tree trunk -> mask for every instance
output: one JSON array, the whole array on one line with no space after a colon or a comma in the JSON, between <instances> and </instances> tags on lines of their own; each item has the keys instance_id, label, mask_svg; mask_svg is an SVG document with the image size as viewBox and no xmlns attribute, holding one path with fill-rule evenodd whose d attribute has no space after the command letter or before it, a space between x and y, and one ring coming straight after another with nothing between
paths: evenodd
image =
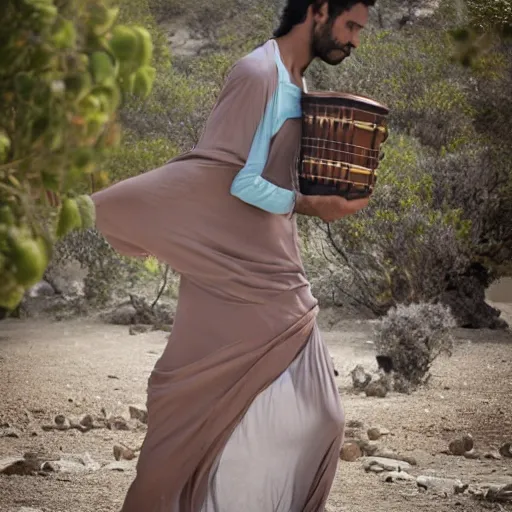
<instances>
[{"instance_id":1,"label":"tree trunk","mask_svg":"<svg viewBox=\"0 0 512 512\"><path fill-rule=\"evenodd\" d=\"M474 264L463 274L450 279L448 287L441 297L441 302L450 307L455 318L459 326L465 328L478 329L482 328L495 329L505 329L509 326L504 320L500 318L501 312L497 309L490 306L486 301L485 292L491 281L488 271L482 266L478 264Z\"/></svg>"}]
</instances>

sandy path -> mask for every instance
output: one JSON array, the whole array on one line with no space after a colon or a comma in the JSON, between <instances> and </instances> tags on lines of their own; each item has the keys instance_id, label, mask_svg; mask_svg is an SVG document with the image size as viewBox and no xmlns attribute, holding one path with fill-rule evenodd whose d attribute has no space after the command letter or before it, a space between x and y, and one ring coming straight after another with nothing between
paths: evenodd
<instances>
[{"instance_id":1,"label":"sandy path","mask_svg":"<svg viewBox=\"0 0 512 512\"><path fill-rule=\"evenodd\" d=\"M102 407L113 413L126 414L128 405L144 403L146 383L149 373L165 344L165 333L157 333L129 336L125 328L105 325L89 320L67 322L23 321L10 320L0 324L0 424L7 422L19 430L20 438L0 437L0 458L36 450L57 453L89 454L96 462L113 462L112 448L118 441L133 447L140 445L145 432L96 430L83 434L75 430L63 432L43 432L40 425L50 422L55 414L78 415L85 413L98 414ZM366 426L382 426L392 431L382 445L416 457L419 465L410 472L415 475L427 473L460 478L468 482L512 480L512 459L496 461L476 461L439 454L456 434L467 431L472 433L479 448L488 449L498 446L512 435L512 335L483 332L460 332L453 358L440 360L434 369L430 387L411 396L391 395L384 399L372 399L350 393L348 372L358 363L372 365L374 358L370 327L367 322L345 321L324 335L340 372L339 383L348 419L362 420ZM81 474L55 474L49 477L0 477L0 512L18 512L24 507L34 507L45 512L103 512L118 511L126 489L133 477L133 462L124 472L103 470ZM435 509L441 511L512 510L493 506L488 508L466 496L439 497L429 493L419 493L415 484L383 483L377 475L364 473L361 461L353 463L341 462L328 505L329 512L409 512Z\"/></svg>"}]
</instances>

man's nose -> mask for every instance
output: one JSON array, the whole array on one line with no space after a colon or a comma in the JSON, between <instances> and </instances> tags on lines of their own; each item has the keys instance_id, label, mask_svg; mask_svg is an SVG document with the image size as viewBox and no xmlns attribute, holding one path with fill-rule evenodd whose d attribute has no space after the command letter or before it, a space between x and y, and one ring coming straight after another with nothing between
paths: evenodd
<instances>
[{"instance_id":1,"label":"man's nose","mask_svg":"<svg viewBox=\"0 0 512 512\"><path fill-rule=\"evenodd\" d=\"M352 35L351 39L350 44L353 48L357 48L358 47L360 42L359 38L359 34L356 33Z\"/></svg>"}]
</instances>

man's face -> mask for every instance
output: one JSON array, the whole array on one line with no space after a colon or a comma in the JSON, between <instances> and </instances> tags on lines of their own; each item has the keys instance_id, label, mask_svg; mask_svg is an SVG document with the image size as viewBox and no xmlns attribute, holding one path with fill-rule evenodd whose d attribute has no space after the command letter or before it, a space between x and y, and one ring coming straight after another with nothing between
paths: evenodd
<instances>
[{"instance_id":1,"label":"man's face","mask_svg":"<svg viewBox=\"0 0 512 512\"><path fill-rule=\"evenodd\" d=\"M361 3L357 3L350 9L343 12L337 17L333 19L329 19L328 8L328 3L325 2L314 16L314 24L312 40L312 50L314 56L331 65L337 65L350 55L351 50L359 45L359 33L367 25L369 12L368 7Z\"/></svg>"}]
</instances>

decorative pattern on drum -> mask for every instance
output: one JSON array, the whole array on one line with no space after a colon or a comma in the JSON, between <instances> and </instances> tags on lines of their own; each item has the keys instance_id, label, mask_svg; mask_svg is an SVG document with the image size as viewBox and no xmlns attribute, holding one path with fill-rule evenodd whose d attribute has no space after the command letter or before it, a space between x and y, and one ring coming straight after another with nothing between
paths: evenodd
<instances>
[{"instance_id":1,"label":"decorative pattern on drum","mask_svg":"<svg viewBox=\"0 0 512 512\"><path fill-rule=\"evenodd\" d=\"M302 94L301 104L302 108L302 127L301 150L298 173L300 192L306 195L340 195L350 199L369 196L373 191L377 179L376 171L382 158L381 147L388 137L387 117L390 109L369 98L345 93L327 92L311 92Z\"/></svg>"}]
</instances>

